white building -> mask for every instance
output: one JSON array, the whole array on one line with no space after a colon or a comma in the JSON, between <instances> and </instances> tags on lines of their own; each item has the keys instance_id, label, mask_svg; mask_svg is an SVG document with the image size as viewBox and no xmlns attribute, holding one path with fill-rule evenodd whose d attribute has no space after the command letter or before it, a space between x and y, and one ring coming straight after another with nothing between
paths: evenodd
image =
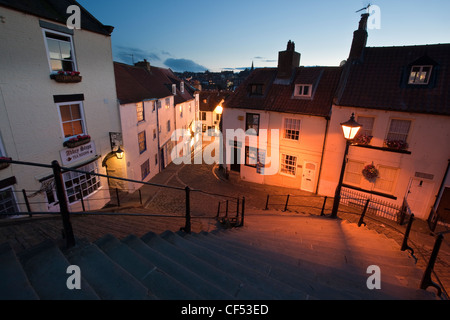
<instances>
[{"instance_id":1,"label":"white building","mask_svg":"<svg viewBox=\"0 0 450 320\"><path fill-rule=\"evenodd\" d=\"M69 17L60 1L50 0L35 2L17 0L13 1L0 1L1 16L0 27L0 154L15 160L47 164L56 159L62 166L90 172L107 173L101 165L103 157L111 151L109 132L121 130L117 109L110 35L113 27L104 26L81 7L81 29L68 29L64 17ZM59 207L55 192L51 169L19 165L12 165L0 171L0 212L26 211L21 190L25 189L33 211L58 211ZM84 197L86 210L101 208L109 201L109 194L107 180L96 176L68 172L63 174L70 211L81 210L80 196ZM68 143L79 136L87 138L80 142L85 144L77 147ZM58 73L67 72L72 82L62 79ZM77 5L76 1L67 1L67 4Z\"/></svg>"}]
</instances>

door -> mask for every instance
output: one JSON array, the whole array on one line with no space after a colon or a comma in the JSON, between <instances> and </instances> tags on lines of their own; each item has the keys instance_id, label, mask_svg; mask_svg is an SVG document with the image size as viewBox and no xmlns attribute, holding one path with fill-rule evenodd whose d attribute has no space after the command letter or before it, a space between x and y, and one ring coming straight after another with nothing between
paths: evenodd
<instances>
[{"instance_id":1,"label":"door","mask_svg":"<svg viewBox=\"0 0 450 320\"><path fill-rule=\"evenodd\" d=\"M302 176L301 189L305 191L312 192L314 192L314 188L316 171L317 164L312 162L306 162L305 160L303 167L303 172Z\"/></svg>"},{"instance_id":2,"label":"door","mask_svg":"<svg viewBox=\"0 0 450 320\"><path fill-rule=\"evenodd\" d=\"M60 210L59 201L56 192L56 190L52 188L47 188L45 192L46 194L47 199L47 203L48 211L51 212L59 212Z\"/></svg>"},{"instance_id":3,"label":"door","mask_svg":"<svg viewBox=\"0 0 450 320\"><path fill-rule=\"evenodd\" d=\"M432 193L433 183L423 179L412 178L410 181L409 189L406 197L408 204L413 214L418 218L427 219L431 209L428 205L430 202L430 198Z\"/></svg>"},{"instance_id":4,"label":"door","mask_svg":"<svg viewBox=\"0 0 450 320\"><path fill-rule=\"evenodd\" d=\"M437 212L440 218L440 221L442 221L445 223L449 223L450 225L450 187L445 187L437 208Z\"/></svg>"},{"instance_id":5,"label":"door","mask_svg":"<svg viewBox=\"0 0 450 320\"><path fill-rule=\"evenodd\" d=\"M230 166L230 169L231 171L240 172L240 150L242 150L238 147L233 147L232 150L233 156L233 160Z\"/></svg>"}]
</instances>

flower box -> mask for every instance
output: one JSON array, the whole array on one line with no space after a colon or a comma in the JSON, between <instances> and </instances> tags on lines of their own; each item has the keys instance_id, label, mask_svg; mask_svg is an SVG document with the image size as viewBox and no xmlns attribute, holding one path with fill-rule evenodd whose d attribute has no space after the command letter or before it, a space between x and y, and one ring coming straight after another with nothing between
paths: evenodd
<instances>
[{"instance_id":1,"label":"flower box","mask_svg":"<svg viewBox=\"0 0 450 320\"><path fill-rule=\"evenodd\" d=\"M5 162L1 162L3 163L0 163L0 170L4 169L10 166L10 163ZM0 157L0 160L12 160L11 158L5 157Z\"/></svg>"},{"instance_id":2,"label":"flower box","mask_svg":"<svg viewBox=\"0 0 450 320\"><path fill-rule=\"evenodd\" d=\"M57 82L64 83L77 83L82 81L82 77L80 76L80 72L68 71L60 71L56 74L49 75L51 76L49 77Z\"/></svg>"},{"instance_id":3,"label":"flower box","mask_svg":"<svg viewBox=\"0 0 450 320\"><path fill-rule=\"evenodd\" d=\"M353 141L353 142L362 145L369 145L373 137L374 136L364 135L357 135Z\"/></svg>"},{"instance_id":4,"label":"flower box","mask_svg":"<svg viewBox=\"0 0 450 320\"><path fill-rule=\"evenodd\" d=\"M400 140L385 140L385 146L388 148L398 150L404 150L408 148L408 144L404 141Z\"/></svg>"},{"instance_id":5,"label":"flower box","mask_svg":"<svg viewBox=\"0 0 450 320\"><path fill-rule=\"evenodd\" d=\"M79 135L79 136L70 139L64 142L63 146L69 148L75 148L82 145L89 143L91 140L90 136L88 135L82 135L84 136Z\"/></svg>"}]
</instances>

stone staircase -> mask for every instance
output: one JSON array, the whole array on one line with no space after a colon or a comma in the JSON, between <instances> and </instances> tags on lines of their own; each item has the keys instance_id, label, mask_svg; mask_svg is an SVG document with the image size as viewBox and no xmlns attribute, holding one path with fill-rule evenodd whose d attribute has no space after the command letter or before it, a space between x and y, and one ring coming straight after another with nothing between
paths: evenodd
<instances>
[{"instance_id":1,"label":"stone staircase","mask_svg":"<svg viewBox=\"0 0 450 320\"><path fill-rule=\"evenodd\" d=\"M407 253L401 251L397 243L375 232L338 219L308 216L255 216L246 216L245 226L241 228L189 234L168 231L158 234L150 232L139 238L131 234L121 240L109 234L93 242L78 240L77 246L69 250L60 249L54 241L46 241L31 249L16 253L8 243L0 245L0 299L56 299L60 300L77 299L89 300L96 299L224 300L369 299L400 299L404 300L437 299L434 293L418 289L423 272L415 266L414 261ZM66 271L69 265L77 265L81 272L81 289L69 290L65 281L72 275ZM367 289L367 279L372 275L366 272L370 265L379 266L381 274L381 289Z\"/></svg>"}]
</instances>

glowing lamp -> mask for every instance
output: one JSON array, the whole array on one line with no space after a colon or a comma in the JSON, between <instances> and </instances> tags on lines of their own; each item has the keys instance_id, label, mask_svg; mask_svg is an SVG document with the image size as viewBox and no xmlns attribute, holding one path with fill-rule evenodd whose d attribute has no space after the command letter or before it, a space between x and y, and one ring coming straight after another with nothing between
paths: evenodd
<instances>
[{"instance_id":1,"label":"glowing lamp","mask_svg":"<svg viewBox=\"0 0 450 320\"><path fill-rule=\"evenodd\" d=\"M361 125L355 121L354 114L354 112L351 117L347 122L341 123L341 125L345 139L349 140L353 140L360 129L361 127Z\"/></svg>"}]
</instances>

